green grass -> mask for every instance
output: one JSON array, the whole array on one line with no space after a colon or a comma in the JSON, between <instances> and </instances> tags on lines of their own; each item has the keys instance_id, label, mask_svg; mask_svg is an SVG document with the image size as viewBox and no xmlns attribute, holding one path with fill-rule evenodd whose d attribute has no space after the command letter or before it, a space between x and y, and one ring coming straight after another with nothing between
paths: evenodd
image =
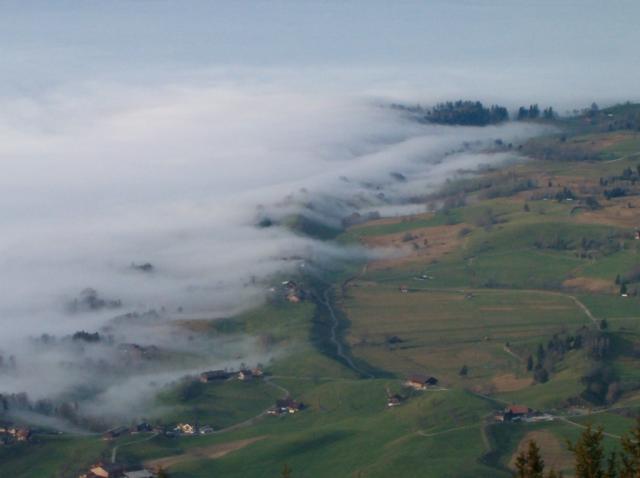
<instances>
[{"instance_id":1,"label":"green grass","mask_svg":"<svg viewBox=\"0 0 640 478\"><path fill-rule=\"evenodd\" d=\"M107 447L106 442L97 437L44 437L40 436L35 443L14 445L0 448L0 476L15 478L75 478L104 453Z\"/></svg>"}]
</instances>

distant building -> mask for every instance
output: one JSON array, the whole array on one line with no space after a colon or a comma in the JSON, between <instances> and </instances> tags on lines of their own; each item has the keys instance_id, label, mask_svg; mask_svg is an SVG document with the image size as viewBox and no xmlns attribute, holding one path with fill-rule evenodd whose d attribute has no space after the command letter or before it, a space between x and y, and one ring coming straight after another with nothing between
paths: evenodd
<instances>
[{"instance_id":1,"label":"distant building","mask_svg":"<svg viewBox=\"0 0 640 478\"><path fill-rule=\"evenodd\" d=\"M155 478L156 474L146 469L142 469L140 470L136 470L124 472L123 477L124 478Z\"/></svg>"},{"instance_id":2,"label":"distant building","mask_svg":"<svg viewBox=\"0 0 640 478\"><path fill-rule=\"evenodd\" d=\"M112 440L127 433L128 433L129 430L125 427L117 427L105 432L102 436L104 440Z\"/></svg>"},{"instance_id":3,"label":"distant building","mask_svg":"<svg viewBox=\"0 0 640 478\"><path fill-rule=\"evenodd\" d=\"M401 396L397 394L391 396L389 396L387 402L387 406L391 408L391 407L395 407L400 405L404 400L404 397Z\"/></svg>"},{"instance_id":4,"label":"distant building","mask_svg":"<svg viewBox=\"0 0 640 478\"><path fill-rule=\"evenodd\" d=\"M509 422L518 421L524 420L531 416L533 411L529 407L518 405L510 405L504 409L501 413L498 413L495 417L497 421Z\"/></svg>"},{"instance_id":5,"label":"distant building","mask_svg":"<svg viewBox=\"0 0 640 478\"><path fill-rule=\"evenodd\" d=\"M405 386L412 388L416 390L424 390L430 387L436 386L438 383L438 379L432 376L422 375L411 375L405 382Z\"/></svg>"},{"instance_id":6,"label":"distant building","mask_svg":"<svg viewBox=\"0 0 640 478\"><path fill-rule=\"evenodd\" d=\"M152 432L153 428L151 424L144 422L142 422L136 425L135 425L130 428L130 433L134 434L141 433L145 433Z\"/></svg>"},{"instance_id":7,"label":"distant building","mask_svg":"<svg viewBox=\"0 0 640 478\"><path fill-rule=\"evenodd\" d=\"M124 475L124 471L122 466L117 464L107 463L97 463L91 467L89 471L81 477L88 478L122 478Z\"/></svg>"},{"instance_id":8,"label":"distant building","mask_svg":"<svg viewBox=\"0 0 640 478\"><path fill-rule=\"evenodd\" d=\"M399 288L400 292L403 293L408 293L409 291L408 287L405 285L401 285Z\"/></svg>"},{"instance_id":9,"label":"distant building","mask_svg":"<svg viewBox=\"0 0 640 478\"><path fill-rule=\"evenodd\" d=\"M238 372L237 377L240 380L245 381L261 377L263 374L262 370L258 368L255 368L251 369L243 369Z\"/></svg>"},{"instance_id":10,"label":"distant building","mask_svg":"<svg viewBox=\"0 0 640 478\"><path fill-rule=\"evenodd\" d=\"M228 372L223 370L217 370L211 371L204 372L200 374L200 381L204 383L208 383L210 382L229 379L232 375Z\"/></svg>"},{"instance_id":11,"label":"distant building","mask_svg":"<svg viewBox=\"0 0 640 478\"><path fill-rule=\"evenodd\" d=\"M296 401L290 398L284 398L286 399L277 400L275 406L271 408L268 412L269 415L293 414L303 409L304 409L304 404Z\"/></svg>"},{"instance_id":12,"label":"distant building","mask_svg":"<svg viewBox=\"0 0 640 478\"><path fill-rule=\"evenodd\" d=\"M175 430L182 434L188 435L192 435L196 433L195 427L193 425L186 423L179 423L175 428Z\"/></svg>"}]
</instances>

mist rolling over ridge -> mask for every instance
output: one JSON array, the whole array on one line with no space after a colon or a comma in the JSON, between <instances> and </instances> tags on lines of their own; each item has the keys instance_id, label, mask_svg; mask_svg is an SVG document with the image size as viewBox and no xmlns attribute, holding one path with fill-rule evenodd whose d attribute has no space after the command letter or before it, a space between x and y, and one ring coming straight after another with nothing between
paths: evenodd
<instances>
[{"instance_id":1,"label":"mist rolling over ridge","mask_svg":"<svg viewBox=\"0 0 640 478\"><path fill-rule=\"evenodd\" d=\"M217 334L200 326L263 310L290 279L323 278L335 266L400 257L400 247L336 240L346 227L372 218L415 215L436 210L444 204L429 197L455 179L527 160L517 147L533 137L560 131L560 123L571 115L587 124L590 117L578 110L597 100L604 109L590 111L604 122L625 121L604 108L612 103L637 100L638 54L637 5L604 11L599 2L585 2L579 9L567 2L379 2L181 2L180 1L93 3L8 2L0 7L0 250L0 409L19 420L74 433L102 431L131 419L161 417L166 410L157 398L204 371L269 365L292 354L300 342L319 353L306 365L320 378L324 359L345 367L330 377L338 382L351 375L382 380L406 372L370 365L381 373L362 374L355 365L323 351L313 336L320 308L329 317L324 332L340 349L339 327L351 319L338 317L328 302L329 287L316 295L305 317L309 331L280 342L239 330ZM481 122L434 121L434 107L446 101L488 107ZM472 230L437 231L443 255L453 251ZM555 109L548 118L537 116L514 121L520 105ZM369 352L369 332L354 328L344 347L357 344ZM404 332L391 331L378 345L388 353L404 340ZM427 247L426 231L419 232L407 247ZM536 187L544 174L510 178ZM260 385L282 393L283 387L264 379ZM539 189L560 186L545 177ZM485 281L499 290L505 283ZM560 199L575 200L566 190ZM556 197L545 189L544 200Z\"/></svg>"},{"instance_id":2,"label":"mist rolling over ridge","mask_svg":"<svg viewBox=\"0 0 640 478\"><path fill-rule=\"evenodd\" d=\"M91 389L100 360L118 370L118 345L133 343L177 352L194 348L169 322L176 317L214 318L228 316L261 304L274 277L294 273L302 266L373 253L319 240L285 226L287 218L299 215L330 228L340 229L342 220L355 212L402 206L435 190L458 172L514 158L511 153L488 155L477 152L498 138L511 142L532 135L539 127L511 124L481 128L468 128L419 124L371 99L331 95L307 95L237 88L188 85L179 88L170 86L142 92L123 86L106 88L99 99L92 95L71 95L63 91L39 100L8 101L3 107L1 156L11 158L11 174L1 178L1 201L8 206L2 216L3 228L1 273L4 280L0 309L3 330L0 347L5 357L15 356L16 368L7 371L2 381L2 393L26 392L31 399L72 396L77 387L88 387L87 396L117 402L118 373ZM224 343L203 344L201 350L215 350L182 366L161 363L132 375L155 373L158 377L143 380L131 378L130 370L121 379L160 385L198 368L233 362L232 357L245 357L240 342L225 348ZM110 336L114 344L79 344L67 338L80 330ZM129 313L144 314L154 310L157 318L141 326L136 315L113 322L114 317ZM462 143L474 143L476 151L463 148ZM124 399L120 410L131 412ZM268 353L249 361L265 361ZM273 227L258 227L265 219Z\"/></svg>"}]
</instances>

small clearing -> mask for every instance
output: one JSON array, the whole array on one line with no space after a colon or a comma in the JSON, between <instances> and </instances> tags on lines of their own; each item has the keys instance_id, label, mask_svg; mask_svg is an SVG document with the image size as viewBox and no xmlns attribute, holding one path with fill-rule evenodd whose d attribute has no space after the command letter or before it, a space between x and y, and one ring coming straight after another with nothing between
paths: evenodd
<instances>
[{"instance_id":1,"label":"small clearing","mask_svg":"<svg viewBox=\"0 0 640 478\"><path fill-rule=\"evenodd\" d=\"M368 267L373 270L385 269L406 266L417 262L430 263L453 251L458 250L464 241L460 231L470 226L463 224L449 225L419 228L409 231L369 237L364 237L360 240L368 247L390 250L390 257L379 259L370 263Z\"/></svg>"},{"instance_id":2,"label":"small clearing","mask_svg":"<svg viewBox=\"0 0 640 478\"><path fill-rule=\"evenodd\" d=\"M594 293L616 293L616 288L612 281L602 279L583 277L575 277L577 278L568 279L563 282L562 286L566 289L584 291Z\"/></svg>"},{"instance_id":3,"label":"small clearing","mask_svg":"<svg viewBox=\"0 0 640 478\"><path fill-rule=\"evenodd\" d=\"M515 461L518 454L522 451L526 451L530 440L534 441L539 445L543 461L544 460L546 469L554 469L558 471L569 469L573 466L573 456L567 449L566 445L559 440L554 434L546 430L541 430L537 431L532 431L526 434L519 444L516 451L510 460L509 467L515 470Z\"/></svg>"},{"instance_id":4,"label":"small clearing","mask_svg":"<svg viewBox=\"0 0 640 478\"><path fill-rule=\"evenodd\" d=\"M525 377L519 378L512 374L505 374L494 377L492 380L492 383L495 388L495 392L511 392L521 390L526 388L530 386L533 382L530 377Z\"/></svg>"}]
</instances>

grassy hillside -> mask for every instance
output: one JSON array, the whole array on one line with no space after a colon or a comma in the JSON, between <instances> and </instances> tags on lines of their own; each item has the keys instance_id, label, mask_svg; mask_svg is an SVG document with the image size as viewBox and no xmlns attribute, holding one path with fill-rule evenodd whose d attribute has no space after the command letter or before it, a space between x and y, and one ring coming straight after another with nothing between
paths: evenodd
<instances>
[{"instance_id":1,"label":"grassy hillside","mask_svg":"<svg viewBox=\"0 0 640 478\"><path fill-rule=\"evenodd\" d=\"M207 436L176 437L156 436L124 437L111 444L96 439L50 438L32 446L0 449L0 460L11 477L75 476L68 463L82 464L118 448L118 461L132 465L167 466L173 478L214 476L259 478L276 477L286 462L293 470L293 477L509 477L514 453L530 437L539 441L545 460L570 474L571 462L564 446L567 439L575 440L586 422L604 426L608 434L607 447L617 447L615 437L628 431L640 408L640 290L640 241L634 238L640 223L640 137L636 129L623 126L640 111L636 105L625 105L555 122L559 132L530 141L520 149L532 158L448 184L438 195L425 197L425 204L457 204L431 213L373 220L342 232L301 219L292 225L299 231L344 243L395 250L399 253L365 263L353 262L303 279L308 298L297 304L274 300L260 308L233 318L182 323L196 333L211 336L249 334L275 358L264 365L269 379L247 383L236 381L195 386L186 391L183 383L157 397L166 412L156 419L166 423L187 421L215 425L217 432ZM554 421L541 423L495 423L495 412L514 402L554 415ZM302 412L277 417L262 414L278 398L287 394L307 405ZM420 392L403 388L404 377L417 372L437 376L440 387ZM398 407L388 408L387 397L399 393L404 399Z\"/></svg>"}]
</instances>

